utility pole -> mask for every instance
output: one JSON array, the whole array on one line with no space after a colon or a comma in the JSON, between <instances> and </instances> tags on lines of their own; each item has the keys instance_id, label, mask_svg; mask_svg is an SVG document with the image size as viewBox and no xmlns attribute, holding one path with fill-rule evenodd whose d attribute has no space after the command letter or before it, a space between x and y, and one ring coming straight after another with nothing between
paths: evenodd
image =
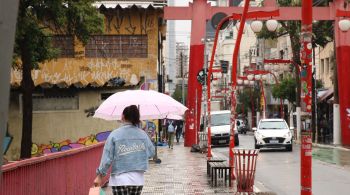
<instances>
[{"instance_id":1,"label":"utility pole","mask_svg":"<svg viewBox=\"0 0 350 195\"><path fill-rule=\"evenodd\" d=\"M185 73L184 69L183 58L183 54L181 50L180 55L180 68L182 69L180 69L182 80L182 104L185 105L185 98L184 83L184 71Z\"/></svg>"}]
</instances>

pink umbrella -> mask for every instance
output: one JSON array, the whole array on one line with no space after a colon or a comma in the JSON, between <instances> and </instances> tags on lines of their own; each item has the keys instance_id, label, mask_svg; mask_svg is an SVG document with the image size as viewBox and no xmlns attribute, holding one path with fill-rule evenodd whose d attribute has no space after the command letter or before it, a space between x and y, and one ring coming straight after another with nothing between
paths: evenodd
<instances>
[{"instance_id":1,"label":"pink umbrella","mask_svg":"<svg viewBox=\"0 0 350 195\"><path fill-rule=\"evenodd\" d=\"M183 115L187 109L186 107L168 95L151 90L126 90L128 91L119 92L115 93L104 101L95 112L94 117L97 118L101 118L107 120L121 120L121 116L124 108L130 105L137 105L140 110L141 120L154 119L163 119L170 114Z\"/></svg>"},{"instance_id":2,"label":"pink umbrella","mask_svg":"<svg viewBox=\"0 0 350 195\"><path fill-rule=\"evenodd\" d=\"M179 120L183 120L183 116L174 114L170 114L165 117L168 119Z\"/></svg>"}]
</instances>

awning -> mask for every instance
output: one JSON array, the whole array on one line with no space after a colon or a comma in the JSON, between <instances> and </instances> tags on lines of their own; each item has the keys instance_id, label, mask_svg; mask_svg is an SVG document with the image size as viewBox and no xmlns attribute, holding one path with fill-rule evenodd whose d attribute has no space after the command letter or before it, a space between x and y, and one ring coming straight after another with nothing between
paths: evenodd
<instances>
[{"instance_id":1,"label":"awning","mask_svg":"<svg viewBox=\"0 0 350 195\"><path fill-rule=\"evenodd\" d=\"M317 98L318 102L321 102L326 101L331 98L333 97L334 90L332 88L330 89L318 90L317 94Z\"/></svg>"},{"instance_id":2,"label":"awning","mask_svg":"<svg viewBox=\"0 0 350 195\"><path fill-rule=\"evenodd\" d=\"M122 9L135 7L140 8L145 8L143 9L150 8L162 8L167 5L166 1L162 1L146 0L137 1L133 0L135 1L100 1L93 4L93 6L97 7L98 8L102 7L109 8L118 8L116 7L122 8Z\"/></svg>"}]
</instances>

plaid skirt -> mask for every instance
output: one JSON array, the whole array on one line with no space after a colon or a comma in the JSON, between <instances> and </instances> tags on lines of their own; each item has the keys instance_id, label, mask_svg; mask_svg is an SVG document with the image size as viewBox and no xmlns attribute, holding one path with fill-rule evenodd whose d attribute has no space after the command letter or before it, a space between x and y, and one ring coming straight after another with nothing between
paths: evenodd
<instances>
[{"instance_id":1,"label":"plaid skirt","mask_svg":"<svg viewBox=\"0 0 350 195\"><path fill-rule=\"evenodd\" d=\"M113 194L114 195L141 195L142 190L143 186L112 186Z\"/></svg>"}]
</instances>

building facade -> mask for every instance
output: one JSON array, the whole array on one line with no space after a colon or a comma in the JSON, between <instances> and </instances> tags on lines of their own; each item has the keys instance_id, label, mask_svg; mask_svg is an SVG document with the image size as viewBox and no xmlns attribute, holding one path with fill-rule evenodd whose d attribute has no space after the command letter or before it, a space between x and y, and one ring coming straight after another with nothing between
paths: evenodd
<instances>
[{"instance_id":1,"label":"building facade","mask_svg":"<svg viewBox=\"0 0 350 195\"><path fill-rule=\"evenodd\" d=\"M162 19L163 11L163 4L151 1L135 4L128 2L114 3L117 1L104 1L94 4L105 17L105 27L104 34L92 36L85 46L73 37L66 35L53 35L53 45L61 49L60 56L56 59L39 65L40 69L31 71L35 86L33 97L33 143L38 146L43 145L58 144L66 141L72 143L98 133L115 129L119 124L114 121L110 122L92 118L93 112L107 97L120 90L140 88L158 90L158 80L159 66L161 59L161 45L165 32L166 27ZM8 134L14 138L5 157L11 160L19 159L22 125L22 107L21 94L18 88L21 81L21 71L13 69L11 75L11 97L8 127Z\"/></svg>"}]
</instances>

